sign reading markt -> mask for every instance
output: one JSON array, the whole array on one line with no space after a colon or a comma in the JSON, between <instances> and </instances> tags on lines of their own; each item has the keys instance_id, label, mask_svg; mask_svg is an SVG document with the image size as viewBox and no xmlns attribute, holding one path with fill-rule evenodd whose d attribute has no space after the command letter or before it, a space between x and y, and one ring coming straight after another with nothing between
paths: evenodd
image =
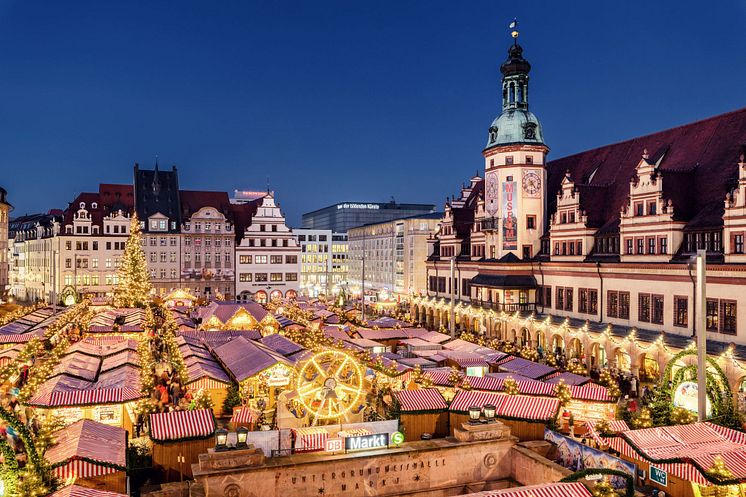
<instances>
[{"instance_id":1,"label":"sign reading markt","mask_svg":"<svg viewBox=\"0 0 746 497\"><path fill-rule=\"evenodd\" d=\"M383 448L387 448L389 443L389 437L388 433L381 433L379 434L350 437L345 437L345 450L349 451L354 450L363 450Z\"/></svg>"}]
</instances>

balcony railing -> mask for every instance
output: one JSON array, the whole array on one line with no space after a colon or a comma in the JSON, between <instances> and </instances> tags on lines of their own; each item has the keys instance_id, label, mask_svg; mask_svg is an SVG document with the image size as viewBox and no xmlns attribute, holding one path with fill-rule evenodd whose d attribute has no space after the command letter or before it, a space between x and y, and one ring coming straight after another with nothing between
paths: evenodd
<instances>
[{"instance_id":1,"label":"balcony railing","mask_svg":"<svg viewBox=\"0 0 746 497\"><path fill-rule=\"evenodd\" d=\"M500 312L512 313L516 312L535 312L536 308L536 303L500 303L481 301L472 301L472 305L486 309L491 309Z\"/></svg>"}]
</instances>

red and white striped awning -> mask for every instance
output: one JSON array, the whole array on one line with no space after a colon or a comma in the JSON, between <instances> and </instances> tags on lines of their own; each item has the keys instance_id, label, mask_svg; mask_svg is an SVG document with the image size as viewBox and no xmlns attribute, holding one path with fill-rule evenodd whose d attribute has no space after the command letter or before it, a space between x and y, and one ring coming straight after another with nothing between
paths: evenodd
<instances>
[{"instance_id":1,"label":"red and white striped awning","mask_svg":"<svg viewBox=\"0 0 746 497\"><path fill-rule=\"evenodd\" d=\"M362 436L369 435L373 433L371 430L364 428L352 428L337 432L338 436L342 438L349 437Z\"/></svg>"},{"instance_id":2,"label":"red and white striped awning","mask_svg":"<svg viewBox=\"0 0 746 497\"><path fill-rule=\"evenodd\" d=\"M587 436L591 437L599 446L607 446L611 437L605 437L599 434L595 429L596 421L590 420L585 423L587 432ZM610 420L608 423L611 431L615 433L629 430L628 424L623 420Z\"/></svg>"},{"instance_id":3,"label":"red and white striped awning","mask_svg":"<svg viewBox=\"0 0 746 497\"><path fill-rule=\"evenodd\" d=\"M255 417L253 412L247 407L239 407L234 409L230 422L235 425L240 424L250 424L255 421Z\"/></svg>"},{"instance_id":4,"label":"red and white striped awning","mask_svg":"<svg viewBox=\"0 0 746 497\"><path fill-rule=\"evenodd\" d=\"M553 396L555 388L554 385L532 380L517 380L518 389L521 394L532 395Z\"/></svg>"},{"instance_id":5,"label":"red and white striped awning","mask_svg":"<svg viewBox=\"0 0 746 497\"><path fill-rule=\"evenodd\" d=\"M547 421L555 416L559 409L560 400L556 398L550 398L521 395L506 395L503 403L499 408L497 412L497 417L513 418L517 418L540 421Z\"/></svg>"},{"instance_id":6,"label":"red and white striped awning","mask_svg":"<svg viewBox=\"0 0 746 497\"><path fill-rule=\"evenodd\" d=\"M227 389L230 385L229 383L225 383L221 381L208 377L204 377L197 380L186 385L187 389L193 391L197 391L201 389L208 390L220 390Z\"/></svg>"},{"instance_id":7,"label":"red and white striped awning","mask_svg":"<svg viewBox=\"0 0 746 497\"><path fill-rule=\"evenodd\" d=\"M459 391L448 409L453 412L467 412L470 407L481 407L486 404L496 405L496 418L504 418L523 419L531 421L546 421L555 416L559 408L559 399L524 395L509 395L490 392Z\"/></svg>"},{"instance_id":8,"label":"red and white striped awning","mask_svg":"<svg viewBox=\"0 0 746 497\"><path fill-rule=\"evenodd\" d=\"M453 382L449 380L451 373L450 371L444 371L441 370L437 371L424 371L422 375L430 378L433 384L439 386L456 386Z\"/></svg>"},{"instance_id":9,"label":"red and white striped awning","mask_svg":"<svg viewBox=\"0 0 746 497\"><path fill-rule=\"evenodd\" d=\"M587 383L583 385L571 385L569 386L571 393L572 399L606 402L611 402L615 399L609 396L607 388L603 386L592 383Z\"/></svg>"},{"instance_id":10,"label":"red and white striped awning","mask_svg":"<svg viewBox=\"0 0 746 497\"><path fill-rule=\"evenodd\" d=\"M480 492L479 497L591 497L591 493L581 482L573 482L569 483L553 483L522 487L518 487L488 492Z\"/></svg>"},{"instance_id":11,"label":"red and white striped awning","mask_svg":"<svg viewBox=\"0 0 746 497\"><path fill-rule=\"evenodd\" d=\"M702 474L711 467L715 457L720 455L724 460L727 467L734 475L734 479L746 481L746 446L743 434L708 423L695 423L691 424L623 431L620 437L608 438L609 447L633 459L643 460L680 478L702 484L709 484ZM680 458L683 462L671 463L655 462Z\"/></svg>"},{"instance_id":12,"label":"red and white striped awning","mask_svg":"<svg viewBox=\"0 0 746 497\"><path fill-rule=\"evenodd\" d=\"M215 422L211 409L200 409L202 410L184 411L175 411L171 412L150 414L149 418L150 426L150 436L153 441L171 441L190 438L206 438L214 434L215 426Z\"/></svg>"},{"instance_id":13,"label":"red and white striped awning","mask_svg":"<svg viewBox=\"0 0 746 497\"><path fill-rule=\"evenodd\" d=\"M504 387L504 379L488 376L479 377L475 377L469 376L468 378L471 388L475 390L491 391L495 392L498 391L502 391Z\"/></svg>"},{"instance_id":14,"label":"red and white striped awning","mask_svg":"<svg viewBox=\"0 0 746 497\"><path fill-rule=\"evenodd\" d=\"M71 391L64 390L52 391L48 391L31 399L28 404L36 406L49 407L62 407L88 405L114 404L127 402L138 399L144 396L142 392L134 388L125 387L109 389L110 388Z\"/></svg>"},{"instance_id":15,"label":"red and white striped awning","mask_svg":"<svg viewBox=\"0 0 746 497\"><path fill-rule=\"evenodd\" d=\"M394 393L399 403L401 412L422 411L443 410L448 408L442 394L434 388L419 390L404 390Z\"/></svg>"},{"instance_id":16,"label":"red and white striped awning","mask_svg":"<svg viewBox=\"0 0 746 497\"><path fill-rule=\"evenodd\" d=\"M486 404L492 404L496 406L500 405L506 395L492 392L482 392L470 390L471 391L459 391L454 398L448 409L453 412L459 412L463 413L468 412L469 407L481 407Z\"/></svg>"},{"instance_id":17,"label":"red and white striped awning","mask_svg":"<svg viewBox=\"0 0 746 497\"><path fill-rule=\"evenodd\" d=\"M329 437L329 433L324 428L309 427L311 428L301 428L292 431L296 434L294 449L297 452L307 452L324 450L326 441Z\"/></svg>"},{"instance_id":18,"label":"red and white striped awning","mask_svg":"<svg viewBox=\"0 0 746 497\"><path fill-rule=\"evenodd\" d=\"M96 477L111 474L121 470L118 469L97 464L84 460L72 460L66 464L53 468L54 475L64 481L70 478L85 478Z\"/></svg>"},{"instance_id":19,"label":"red and white striped awning","mask_svg":"<svg viewBox=\"0 0 746 497\"><path fill-rule=\"evenodd\" d=\"M48 497L126 497L126 495L118 493L84 487L77 485L72 485L64 487Z\"/></svg>"}]
</instances>

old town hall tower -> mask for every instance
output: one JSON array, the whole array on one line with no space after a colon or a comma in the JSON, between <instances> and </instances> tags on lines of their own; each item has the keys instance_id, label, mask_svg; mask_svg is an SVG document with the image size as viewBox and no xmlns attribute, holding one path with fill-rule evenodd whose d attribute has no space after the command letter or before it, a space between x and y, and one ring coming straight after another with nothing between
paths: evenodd
<instances>
[{"instance_id":1,"label":"old town hall tower","mask_svg":"<svg viewBox=\"0 0 746 497\"><path fill-rule=\"evenodd\" d=\"M529 111L528 88L530 65L523 57L523 48L517 43L518 31L512 31L514 42L508 50L508 58L500 67L502 75L502 113L490 125L487 145L483 152L485 160L485 196L483 228L485 232L486 257L493 259L504 257L510 253L524 259L533 257L540 250L540 237L544 231L546 219L546 178L545 159L549 149L544 143L541 125L535 115Z\"/></svg>"}]
</instances>

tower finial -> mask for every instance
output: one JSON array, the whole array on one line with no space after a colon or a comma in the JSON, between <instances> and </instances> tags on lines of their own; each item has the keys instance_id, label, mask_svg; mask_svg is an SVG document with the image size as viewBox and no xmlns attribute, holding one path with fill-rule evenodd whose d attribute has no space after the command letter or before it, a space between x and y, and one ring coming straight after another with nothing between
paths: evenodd
<instances>
[{"instance_id":1,"label":"tower finial","mask_svg":"<svg viewBox=\"0 0 746 497\"><path fill-rule=\"evenodd\" d=\"M517 44L517 39L519 35L519 31L517 29L519 22L518 24L517 18L513 18L515 19L509 24L509 28L511 29L511 35L514 39L514 43Z\"/></svg>"}]
</instances>

